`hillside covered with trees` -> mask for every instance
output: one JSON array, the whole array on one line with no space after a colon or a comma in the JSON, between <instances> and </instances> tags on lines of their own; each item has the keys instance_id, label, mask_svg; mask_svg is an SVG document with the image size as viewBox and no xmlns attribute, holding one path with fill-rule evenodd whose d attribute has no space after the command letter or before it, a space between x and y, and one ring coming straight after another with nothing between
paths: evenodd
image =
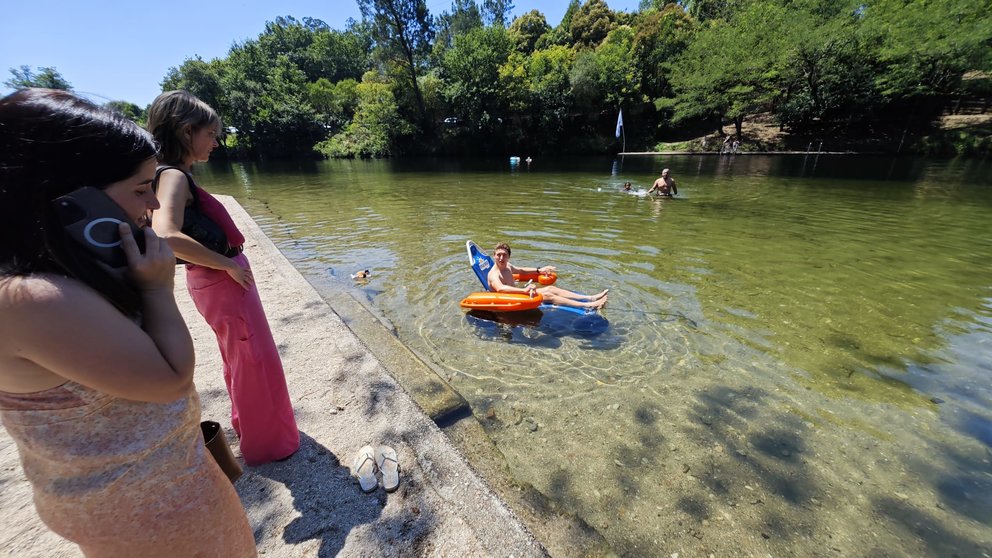
<instances>
[{"instance_id":1,"label":"hillside covered with trees","mask_svg":"<svg viewBox=\"0 0 992 558\"><path fill-rule=\"evenodd\" d=\"M257 38L233 45L224 59L189 59L169 71L161 88L190 90L218 109L227 126L234 127L233 152L255 157L440 155L606 153L620 150L614 131L618 110L623 109L627 150L650 150L661 142L685 140L728 130L748 138L748 128L758 122L782 132L773 148L803 147L814 138L857 149L987 154L992 150L989 121L940 132L940 117L952 113L992 113L992 21L986 0L686 0L677 3L643 0L637 13L611 11L605 0L573 0L561 22L550 22L536 9L509 21L510 0L454 0L448 12L430 14L424 0L357 0L364 18L338 31L313 18L277 17Z\"/></svg>"}]
</instances>

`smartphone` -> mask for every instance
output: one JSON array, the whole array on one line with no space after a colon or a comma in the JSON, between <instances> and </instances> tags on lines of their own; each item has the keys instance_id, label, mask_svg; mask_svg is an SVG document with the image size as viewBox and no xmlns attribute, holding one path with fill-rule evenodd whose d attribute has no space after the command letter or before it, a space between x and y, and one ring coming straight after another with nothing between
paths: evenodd
<instances>
[{"instance_id":1,"label":"smartphone","mask_svg":"<svg viewBox=\"0 0 992 558\"><path fill-rule=\"evenodd\" d=\"M128 223L140 250L144 254L144 233L124 212L121 207L101 190L93 187L82 187L53 201L56 214L67 233L93 256L95 260L113 274L121 276L127 271L127 258L123 248L118 226L122 223Z\"/></svg>"}]
</instances>

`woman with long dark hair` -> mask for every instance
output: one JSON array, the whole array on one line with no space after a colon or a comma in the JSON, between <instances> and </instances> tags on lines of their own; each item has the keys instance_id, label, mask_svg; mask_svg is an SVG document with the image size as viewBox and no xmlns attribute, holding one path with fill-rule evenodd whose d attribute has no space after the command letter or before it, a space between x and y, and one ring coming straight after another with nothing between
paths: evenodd
<instances>
[{"instance_id":1,"label":"woman with long dark hair","mask_svg":"<svg viewBox=\"0 0 992 558\"><path fill-rule=\"evenodd\" d=\"M86 556L255 556L254 540L243 508L227 477L206 453L200 429L200 405L193 383L194 358L192 340L173 297L174 254L149 228L150 213L160 206L152 189L156 165L156 146L151 136L131 121L61 90L24 89L0 99L0 419L16 443L40 518L55 532L79 545ZM82 191L87 186L140 228L136 234L126 222L117 227L120 243L104 243L105 247L124 250L126 266L121 274L102 264L67 228L57 202ZM134 234L142 235L143 253Z\"/></svg>"}]
</instances>

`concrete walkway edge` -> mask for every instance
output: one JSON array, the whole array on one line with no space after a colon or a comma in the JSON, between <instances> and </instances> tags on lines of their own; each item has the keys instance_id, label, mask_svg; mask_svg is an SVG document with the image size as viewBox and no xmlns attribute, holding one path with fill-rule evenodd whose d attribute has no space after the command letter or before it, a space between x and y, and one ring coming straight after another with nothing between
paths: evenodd
<instances>
[{"instance_id":1,"label":"concrete walkway edge","mask_svg":"<svg viewBox=\"0 0 992 558\"><path fill-rule=\"evenodd\" d=\"M235 200L219 196L246 237L245 247L282 358L302 438L301 450L286 461L252 468L235 484L253 527L260 554L268 557L335 556L542 556L548 555L520 520L469 465L467 460L303 277L293 267ZM4 430L0 435L0 509L4 510L0 535L0 556L35 557L82 556L76 547L47 530L35 513L14 445ZM237 454L236 440L229 424L230 405L222 377L222 366L213 333L195 310L186 291L182 267L177 268L176 296L193 336L197 352L196 384L203 404L203 419L220 421ZM396 449L401 467L401 484L397 492L386 494L381 487L371 494L362 493L348 470L354 455L364 444L386 444Z\"/></svg>"}]
</instances>

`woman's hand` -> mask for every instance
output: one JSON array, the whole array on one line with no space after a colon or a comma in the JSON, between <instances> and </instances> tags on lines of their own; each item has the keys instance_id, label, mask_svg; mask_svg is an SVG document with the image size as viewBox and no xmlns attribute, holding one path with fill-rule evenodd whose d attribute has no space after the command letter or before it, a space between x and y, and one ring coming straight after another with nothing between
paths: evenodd
<instances>
[{"instance_id":1,"label":"woman's hand","mask_svg":"<svg viewBox=\"0 0 992 558\"><path fill-rule=\"evenodd\" d=\"M254 282L251 270L243 267L235 260L229 259L231 266L225 269L225 270L233 280L239 284L243 289L248 290Z\"/></svg>"},{"instance_id":2,"label":"woman's hand","mask_svg":"<svg viewBox=\"0 0 992 558\"><path fill-rule=\"evenodd\" d=\"M129 225L121 223L119 229L123 249L128 261L128 266L132 277L140 289L145 291L165 289L171 293L174 284L175 268L175 257L168 243L159 238L149 226L142 229L145 239L145 253L141 253Z\"/></svg>"}]
</instances>

